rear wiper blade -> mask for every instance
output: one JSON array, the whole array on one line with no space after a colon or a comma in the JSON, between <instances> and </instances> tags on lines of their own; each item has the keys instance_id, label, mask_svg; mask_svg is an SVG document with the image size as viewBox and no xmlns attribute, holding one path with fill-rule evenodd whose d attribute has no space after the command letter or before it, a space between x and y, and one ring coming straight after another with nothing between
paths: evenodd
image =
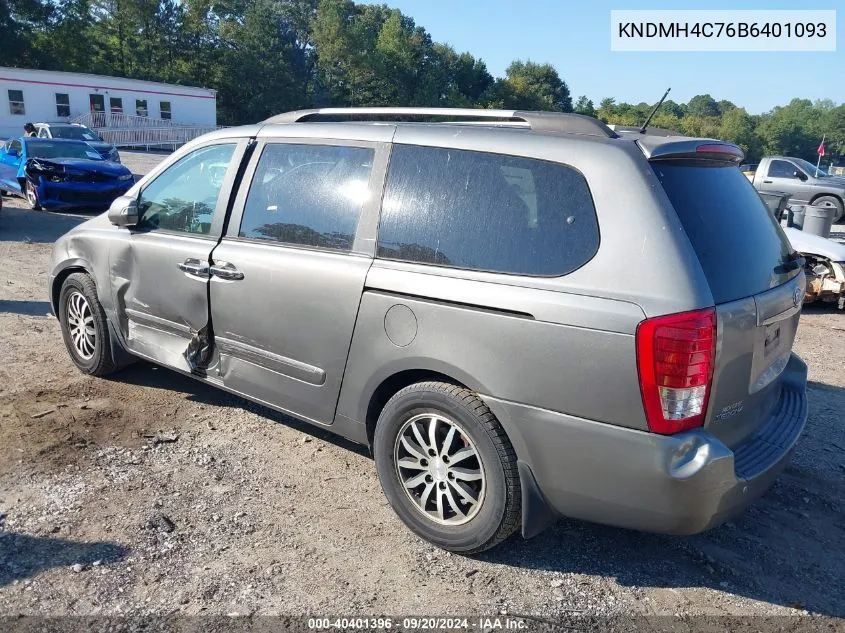
<instances>
[{"instance_id":1,"label":"rear wiper blade","mask_svg":"<svg viewBox=\"0 0 845 633\"><path fill-rule=\"evenodd\" d=\"M798 251L794 251L783 257L783 262L774 268L774 272L777 274L784 274L803 267L805 263L804 257Z\"/></svg>"}]
</instances>

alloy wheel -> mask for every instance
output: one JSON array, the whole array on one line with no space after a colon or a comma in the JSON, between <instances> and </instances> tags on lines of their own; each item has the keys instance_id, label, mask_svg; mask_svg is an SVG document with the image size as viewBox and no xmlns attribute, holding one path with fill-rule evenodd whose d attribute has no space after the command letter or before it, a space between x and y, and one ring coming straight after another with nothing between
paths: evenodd
<instances>
[{"instance_id":1,"label":"alloy wheel","mask_svg":"<svg viewBox=\"0 0 845 633\"><path fill-rule=\"evenodd\" d=\"M401 427L395 442L394 459L398 476L404 490L414 507L429 519L441 525L461 525L471 520L479 511L483 503L486 490L486 478L478 450L468 435L455 421L437 413L424 413L411 418Z\"/></svg>"},{"instance_id":2,"label":"alloy wheel","mask_svg":"<svg viewBox=\"0 0 845 633\"><path fill-rule=\"evenodd\" d=\"M68 295L66 305L67 325L71 341L75 351L83 360L90 360L94 355L96 347L96 332L93 315L87 299L81 292L75 291Z\"/></svg>"}]
</instances>

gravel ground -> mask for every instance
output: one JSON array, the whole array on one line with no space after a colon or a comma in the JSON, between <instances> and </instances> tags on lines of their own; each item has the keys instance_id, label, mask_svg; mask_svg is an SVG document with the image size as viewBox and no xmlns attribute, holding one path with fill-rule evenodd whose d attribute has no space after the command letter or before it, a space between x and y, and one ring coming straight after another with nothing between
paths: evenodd
<instances>
[{"instance_id":1,"label":"gravel ground","mask_svg":"<svg viewBox=\"0 0 845 633\"><path fill-rule=\"evenodd\" d=\"M565 520L532 541L514 537L496 550L471 558L444 553L415 538L394 516L381 493L373 463L365 449L162 368L141 362L107 380L78 374L65 353L57 321L48 315L45 288L51 242L86 216L29 212L7 197L0 219L0 494L0 615L241 614L529 614L551 618L575 612L590 615L845 615L845 330L845 315L829 308L806 308L794 348L810 365L810 419L791 465L770 492L738 519L700 536L685 538L651 535Z\"/></svg>"}]
</instances>

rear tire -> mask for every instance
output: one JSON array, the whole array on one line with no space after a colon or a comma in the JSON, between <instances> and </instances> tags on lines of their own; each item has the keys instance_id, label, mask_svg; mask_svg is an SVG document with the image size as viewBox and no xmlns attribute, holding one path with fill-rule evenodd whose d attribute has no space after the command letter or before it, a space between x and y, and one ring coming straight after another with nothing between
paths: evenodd
<instances>
[{"instance_id":1,"label":"rear tire","mask_svg":"<svg viewBox=\"0 0 845 633\"><path fill-rule=\"evenodd\" d=\"M845 212L843 212L843 203L833 196L821 196L813 201L811 205L832 208L836 208L836 215L834 218L834 223L840 223L845 217Z\"/></svg>"},{"instance_id":2,"label":"rear tire","mask_svg":"<svg viewBox=\"0 0 845 633\"><path fill-rule=\"evenodd\" d=\"M519 527L521 516L521 493L516 454L501 425L483 401L473 392L463 387L441 382L422 382L402 389L389 400L379 416L374 436L374 455L380 482L392 508L409 529L422 538L443 549L464 554L473 554L492 548L508 538Z\"/></svg>"},{"instance_id":3,"label":"rear tire","mask_svg":"<svg viewBox=\"0 0 845 633\"><path fill-rule=\"evenodd\" d=\"M59 300L59 317L63 338L71 359L80 371L89 375L104 376L115 371L119 367L113 358L109 329L105 313L98 299L95 285L90 276L84 273L72 273L63 283Z\"/></svg>"}]
</instances>

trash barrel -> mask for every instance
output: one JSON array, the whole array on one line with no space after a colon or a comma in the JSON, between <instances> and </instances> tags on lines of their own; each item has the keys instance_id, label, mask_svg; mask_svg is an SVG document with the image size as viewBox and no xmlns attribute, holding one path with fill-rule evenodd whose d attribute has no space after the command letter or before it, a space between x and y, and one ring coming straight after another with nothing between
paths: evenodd
<instances>
[{"instance_id":1,"label":"trash barrel","mask_svg":"<svg viewBox=\"0 0 845 633\"><path fill-rule=\"evenodd\" d=\"M830 234L833 221L836 215L837 211L834 207L826 207L810 205L805 207L802 231L820 236L824 238L828 238Z\"/></svg>"},{"instance_id":2,"label":"trash barrel","mask_svg":"<svg viewBox=\"0 0 845 633\"><path fill-rule=\"evenodd\" d=\"M789 206L787 212L787 226L791 228L803 229L805 214L805 206L800 205Z\"/></svg>"},{"instance_id":3,"label":"trash barrel","mask_svg":"<svg viewBox=\"0 0 845 633\"><path fill-rule=\"evenodd\" d=\"M759 192L759 194L775 219L779 222L781 221L789 199L792 194L781 192Z\"/></svg>"}]
</instances>

